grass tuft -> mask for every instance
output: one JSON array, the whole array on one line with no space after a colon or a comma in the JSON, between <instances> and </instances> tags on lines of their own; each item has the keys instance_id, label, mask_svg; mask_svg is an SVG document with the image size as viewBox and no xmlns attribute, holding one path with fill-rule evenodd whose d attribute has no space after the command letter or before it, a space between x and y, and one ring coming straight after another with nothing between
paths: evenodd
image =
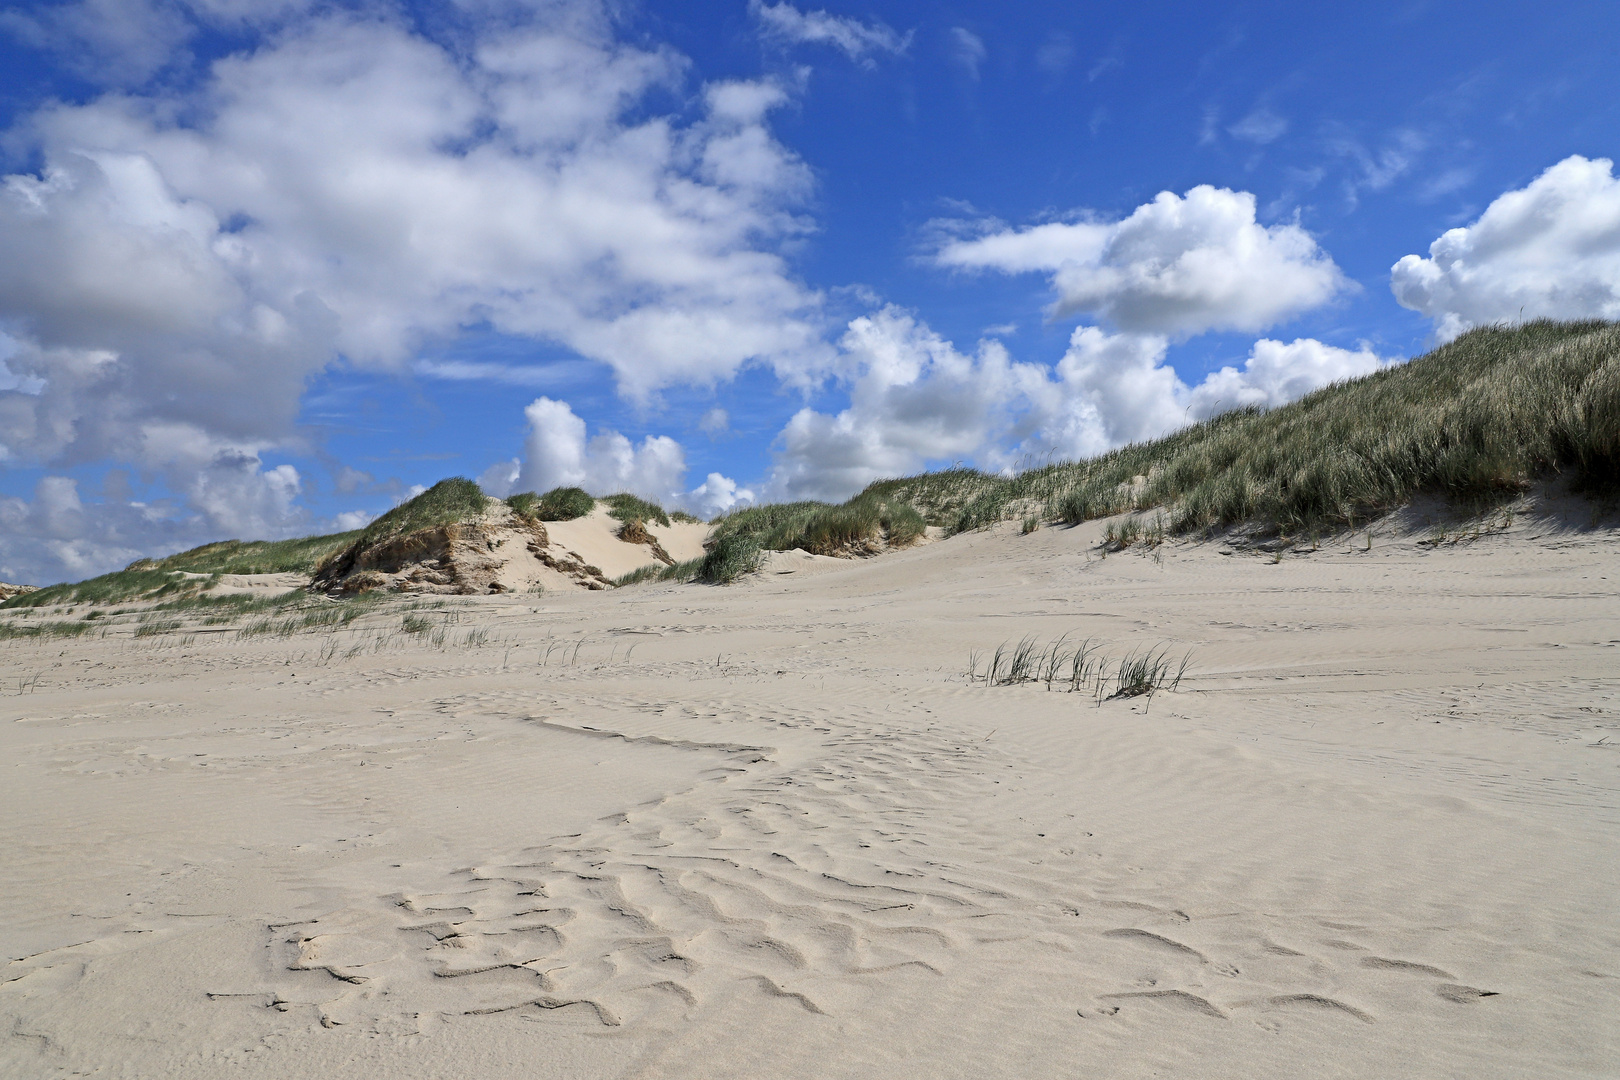
<instances>
[{"instance_id":1,"label":"grass tuft","mask_svg":"<svg viewBox=\"0 0 1620 1080\"><path fill-rule=\"evenodd\" d=\"M986 686L1009 686L1027 683L1043 683L1049 691L1059 686L1068 692L1090 691L1098 701L1141 696L1178 688L1190 663L1190 652L1173 662L1165 646L1132 652L1112 665L1089 638L1071 646L1065 634L1046 646L1034 636L1026 636L1016 643L1004 642L986 659L980 671L980 653L971 654L967 676L970 682L981 682Z\"/></svg>"},{"instance_id":2,"label":"grass tuft","mask_svg":"<svg viewBox=\"0 0 1620 1080\"><path fill-rule=\"evenodd\" d=\"M537 517L543 521L569 521L588 515L594 510L596 500L579 487L558 487L540 496L535 508Z\"/></svg>"},{"instance_id":3,"label":"grass tuft","mask_svg":"<svg viewBox=\"0 0 1620 1080\"><path fill-rule=\"evenodd\" d=\"M667 527L671 522L670 518L663 508L655 504L628 493L620 493L605 497L602 501L608 506L610 516L622 522L640 521L645 522L656 522Z\"/></svg>"},{"instance_id":4,"label":"grass tuft","mask_svg":"<svg viewBox=\"0 0 1620 1080\"><path fill-rule=\"evenodd\" d=\"M729 584L759 568L763 558L761 547L753 537L743 534L730 534L715 541L698 566L694 579L709 584Z\"/></svg>"}]
</instances>

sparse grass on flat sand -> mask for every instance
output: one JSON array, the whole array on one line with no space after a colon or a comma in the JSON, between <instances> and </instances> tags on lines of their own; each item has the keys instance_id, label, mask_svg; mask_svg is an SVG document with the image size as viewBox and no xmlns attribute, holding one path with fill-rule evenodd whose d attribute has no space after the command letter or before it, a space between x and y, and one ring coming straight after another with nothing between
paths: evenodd
<instances>
[{"instance_id":1,"label":"sparse grass on flat sand","mask_svg":"<svg viewBox=\"0 0 1620 1080\"><path fill-rule=\"evenodd\" d=\"M1042 683L1047 690L1059 689L1069 692L1090 691L1098 701L1154 695L1161 690L1172 691L1178 688L1191 662L1190 652L1173 661L1167 645L1133 650L1117 661L1110 661L1099 646L1089 638L1072 645L1065 634L1045 646L1035 636L1027 636L1014 643L1004 642L982 661L979 653L970 655L967 679L988 686L1011 686L1027 683Z\"/></svg>"}]
</instances>

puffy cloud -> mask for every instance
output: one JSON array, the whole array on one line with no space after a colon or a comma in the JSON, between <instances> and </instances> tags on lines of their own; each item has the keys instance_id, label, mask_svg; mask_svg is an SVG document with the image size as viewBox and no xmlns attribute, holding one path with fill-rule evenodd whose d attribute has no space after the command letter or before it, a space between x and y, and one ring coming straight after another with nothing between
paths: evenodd
<instances>
[{"instance_id":1,"label":"puffy cloud","mask_svg":"<svg viewBox=\"0 0 1620 1080\"><path fill-rule=\"evenodd\" d=\"M1155 438L1185 424L1190 418L1185 410L1186 387L1172 368L1164 364L1167 341L1157 335L1109 334L1095 327L1078 327L1071 336L1070 346L1056 367L1056 384L1039 400L1040 427L1036 441L1061 459L1090 457L1120 445Z\"/></svg>"},{"instance_id":2,"label":"puffy cloud","mask_svg":"<svg viewBox=\"0 0 1620 1080\"><path fill-rule=\"evenodd\" d=\"M779 435L776 459L767 487L770 498L841 500L877 478L916 472L929 462L973 457L989 450L1007 433L1011 409L1045 378L1041 367L1013 363L999 341L982 341L975 356L966 355L908 314L892 306L852 321L840 344L860 374L851 387L849 407L832 416L806 407L794 415Z\"/></svg>"},{"instance_id":3,"label":"puffy cloud","mask_svg":"<svg viewBox=\"0 0 1620 1080\"><path fill-rule=\"evenodd\" d=\"M1367 348L1347 350L1307 338L1287 343L1265 339L1256 342L1241 369L1226 365L1191 387L1165 362L1167 341L1160 336L1108 334L1091 326L1075 330L1068 350L1057 366L1054 386L1035 404L1040 426L1035 442L1064 458L1089 457L1118 446L1163 436L1189 423L1240 407L1276 408L1324 386L1371 373L1387 363Z\"/></svg>"},{"instance_id":4,"label":"puffy cloud","mask_svg":"<svg viewBox=\"0 0 1620 1080\"><path fill-rule=\"evenodd\" d=\"M1408 254L1392 267L1391 284L1397 302L1434 320L1436 335L1444 342L1475 326L1537 318L1620 318L1620 180L1613 175L1611 160L1571 156L1546 170L1526 187L1500 195L1473 224L1447 231L1430 245L1428 259Z\"/></svg>"},{"instance_id":5,"label":"puffy cloud","mask_svg":"<svg viewBox=\"0 0 1620 1080\"><path fill-rule=\"evenodd\" d=\"M1228 365L1212 373L1186 395L1191 405L1190 416L1201 420L1234 408L1255 406L1273 408L1298 399L1324 386L1369 374L1396 361L1381 358L1365 345L1355 350L1342 349L1313 339L1297 339L1289 343L1264 338L1256 342L1241 371Z\"/></svg>"},{"instance_id":6,"label":"puffy cloud","mask_svg":"<svg viewBox=\"0 0 1620 1080\"><path fill-rule=\"evenodd\" d=\"M494 464L480 478L480 483L488 493L502 497L514 491L546 491L559 486L579 486L597 496L628 491L668 506L689 508L707 517L753 500L752 492L719 473L710 473L703 484L688 492L682 488L687 469L683 447L668 436L646 436L638 446L619 432L601 431L587 438L587 425L566 402L540 396L524 410L529 427L522 458Z\"/></svg>"},{"instance_id":7,"label":"puffy cloud","mask_svg":"<svg viewBox=\"0 0 1620 1080\"><path fill-rule=\"evenodd\" d=\"M783 96L775 87L735 83L709 88L706 115L683 129L666 118L624 119L650 91L679 78L680 59L541 24L513 31L463 58L386 23L334 19L313 22L273 46L222 60L194 98L120 96L46 111L32 121L46 164L40 175L7 176L0 198L0 237L11 256L0 269L0 315L22 347L8 368L46 381L37 401L7 403L33 419L0 430L0 441L40 456L96 457L135 440L148 419L185 420L237 441L285 435L306 379L340 354L359 364L398 366L424 341L481 321L500 331L558 342L613 369L624 392L642 398L671 383L716 381L756 358L802 380L831 354L818 335L817 296L804 290L765 244L806 227L786 209L809 189L808 171L764 130L764 113Z\"/></svg>"},{"instance_id":8,"label":"puffy cloud","mask_svg":"<svg viewBox=\"0 0 1620 1080\"><path fill-rule=\"evenodd\" d=\"M699 516L708 519L748 504L754 501L754 494L751 490L741 487L734 481L717 472L710 472L703 484L687 493L685 499L685 505Z\"/></svg>"},{"instance_id":9,"label":"puffy cloud","mask_svg":"<svg viewBox=\"0 0 1620 1080\"><path fill-rule=\"evenodd\" d=\"M1020 230L998 229L974 238L960 238L944 243L934 257L939 266L963 269L992 269L1007 273L1048 272L1058 297L1050 312L1053 318L1082 313L1107 320L1125 332L1182 336L1220 329L1258 331L1329 301L1348 285L1341 271L1304 228L1294 224L1264 226L1256 221L1254 195L1202 185L1180 197L1165 191L1120 222L1051 223Z\"/></svg>"},{"instance_id":10,"label":"puffy cloud","mask_svg":"<svg viewBox=\"0 0 1620 1080\"><path fill-rule=\"evenodd\" d=\"M722 381L746 363L770 364L786 380L808 384L835 356L822 337L820 297L793 278L776 247L810 227L794 210L812 186L808 169L769 134L767 116L786 96L771 82L730 82L706 87L692 120L648 113L649 95L681 86L687 62L665 49L623 46L594 5L567 3L501 11L497 36L468 35L454 50L404 29L404 21L341 14L303 20L214 65L190 90L155 89L42 109L10 134L39 153L40 171L0 181L0 344L0 461L62 465L118 460L157 474L187 502L164 513L227 534L283 535L300 521L297 477L258 464L270 448L303 449L296 425L305 385L339 357L358 367L403 371L423 347L473 325L556 344L613 371L623 394L646 401L665 385ZM255 10L234 0L163 6L220 27ZM146 517L135 513L121 526L132 550L170 542L169 526L128 533ZM489 377L490 370L428 362L423 374L444 378ZM556 372L501 368L500 381L535 386ZM628 451L637 471L651 460L645 447ZM94 12L92 1L58 10Z\"/></svg>"},{"instance_id":11,"label":"puffy cloud","mask_svg":"<svg viewBox=\"0 0 1620 1080\"><path fill-rule=\"evenodd\" d=\"M772 498L844 499L879 477L911 474L929 465L962 460L996 471L1030 458L1082 459L1128 443L1160 437L1187 424L1239 406L1279 406L1332 382L1367 374L1387 363L1367 349L1345 350L1310 339L1257 341L1242 367L1226 366L1190 387L1166 361L1169 341L1161 335L1115 334L1090 326L1076 328L1063 358L1053 367L1009 362L999 342L981 342L977 356L969 357L903 312L890 308L852 323L841 344L864 368L852 386L850 407L834 415L803 409L782 430L767 493Z\"/></svg>"},{"instance_id":12,"label":"puffy cloud","mask_svg":"<svg viewBox=\"0 0 1620 1080\"><path fill-rule=\"evenodd\" d=\"M712 436L716 436L725 432L730 429L730 420L729 413L723 407L715 406L706 411L700 418L698 422L699 430Z\"/></svg>"},{"instance_id":13,"label":"puffy cloud","mask_svg":"<svg viewBox=\"0 0 1620 1080\"><path fill-rule=\"evenodd\" d=\"M853 18L832 15L824 10L803 12L786 2L772 4L751 0L748 10L759 21L764 36L777 41L792 44L824 44L840 49L852 60L870 62L868 54L874 52L900 53L907 48L911 39L911 33L902 36L882 22L867 23Z\"/></svg>"}]
</instances>

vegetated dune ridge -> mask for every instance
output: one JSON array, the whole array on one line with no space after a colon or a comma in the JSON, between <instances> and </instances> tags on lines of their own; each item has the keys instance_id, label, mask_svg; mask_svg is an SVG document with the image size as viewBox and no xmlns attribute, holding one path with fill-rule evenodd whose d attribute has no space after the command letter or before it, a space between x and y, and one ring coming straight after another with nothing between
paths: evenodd
<instances>
[{"instance_id":1,"label":"vegetated dune ridge","mask_svg":"<svg viewBox=\"0 0 1620 1080\"><path fill-rule=\"evenodd\" d=\"M1455 530L1431 507L1297 553L1175 542L1104 555L1107 521L1031 532L1010 524L868 561L785 555L729 589L664 583L614 591L324 602L354 618L241 633L257 616L207 625L196 610L68 641L43 633L4 642L0 905L0 1075L639 1077L1577 1077L1620 1071L1620 723L1620 535L1584 501L1543 498ZM1070 633L1116 659L1150 645L1193 654L1180 689L1132 698L967 680L968 659L1008 640Z\"/></svg>"}]
</instances>

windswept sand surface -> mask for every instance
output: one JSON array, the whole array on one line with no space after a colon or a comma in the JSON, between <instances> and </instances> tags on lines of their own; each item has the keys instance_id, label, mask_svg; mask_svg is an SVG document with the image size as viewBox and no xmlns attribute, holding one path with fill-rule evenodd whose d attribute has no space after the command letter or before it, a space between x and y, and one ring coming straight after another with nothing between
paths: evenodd
<instances>
[{"instance_id":1,"label":"windswept sand surface","mask_svg":"<svg viewBox=\"0 0 1620 1080\"><path fill-rule=\"evenodd\" d=\"M1440 550L1376 538L1274 563L1209 544L1097 559L1096 528L970 535L864 563L776 559L775 572L728 589L658 585L610 593L453 599L449 642L486 627L488 643L440 648L402 634L348 660L341 651L401 625L396 605L339 634L237 641L232 634L1 644L0 925L0 1075L138 1077L1598 1077L1620 1070L1620 538L1520 523L1507 533ZM1024 634L1091 636L1113 655L1159 641L1194 650L1190 680L1150 703L966 683L968 654Z\"/></svg>"}]
</instances>

